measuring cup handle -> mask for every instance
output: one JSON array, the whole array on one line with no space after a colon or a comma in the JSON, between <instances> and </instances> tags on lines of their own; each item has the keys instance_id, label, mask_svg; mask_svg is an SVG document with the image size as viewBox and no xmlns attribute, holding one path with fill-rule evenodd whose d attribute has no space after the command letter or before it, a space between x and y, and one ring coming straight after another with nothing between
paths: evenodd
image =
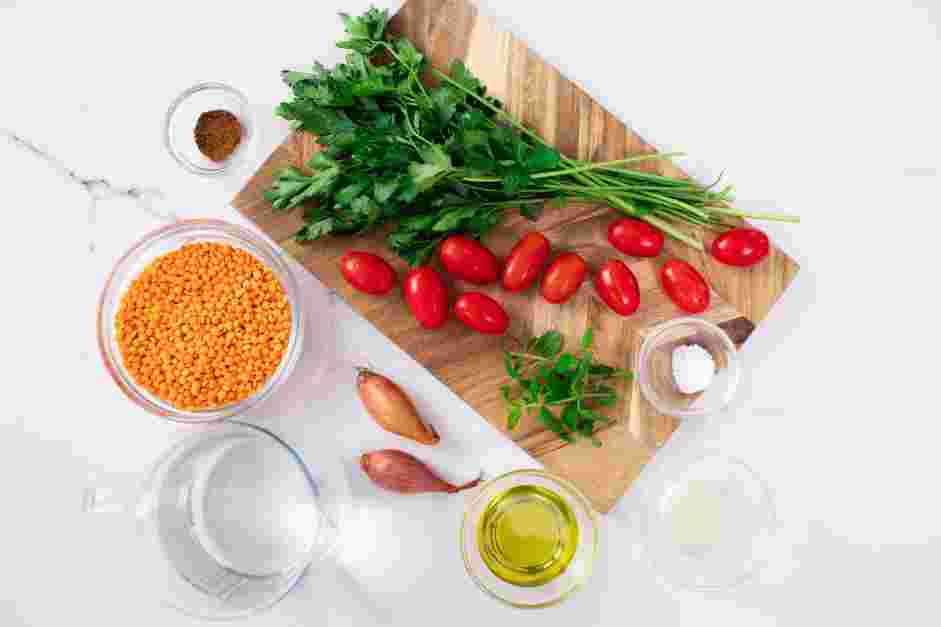
<instances>
[{"instance_id":1,"label":"measuring cup handle","mask_svg":"<svg viewBox=\"0 0 941 627\"><path fill-rule=\"evenodd\" d=\"M108 485L91 485L82 491L81 511L85 513L117 513L139 515L144 513L144 506L142 501L140 483L134 479Z\"/></svg>"}]
</instances>

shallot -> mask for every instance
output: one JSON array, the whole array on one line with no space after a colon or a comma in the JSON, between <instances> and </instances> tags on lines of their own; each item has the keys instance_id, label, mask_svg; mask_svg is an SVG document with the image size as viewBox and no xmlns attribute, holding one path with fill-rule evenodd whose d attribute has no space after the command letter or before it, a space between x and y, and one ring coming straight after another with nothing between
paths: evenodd
<instances>
[{"instance_id":1,"label":"shallot","mask_svg":"<svg viewBox=\"0 0 941 627\"><path fill-rule=\"evenodd\" d=\"M358 371L356 383L360 399L370 416L384 429L392 433L429 445L437 444L440 438L436 431L420 418L414 404L399 386L386 377L361 367Z\"/></svg>"},{"instance_id":2,"label":"shallot","mask_svg":"<svg viewBox=\"0 0 941 627\"><path fill-rule=\"evenodd\" d=\"M410 493L439 492L454 493L474 487L479 484L480 478L459 486L454 485L440 478L425 464L410 454L397 450L388 449L362 454L360 461L361 468L374 483L387 490L400 493Z\"/></svg>"}]
</instances>

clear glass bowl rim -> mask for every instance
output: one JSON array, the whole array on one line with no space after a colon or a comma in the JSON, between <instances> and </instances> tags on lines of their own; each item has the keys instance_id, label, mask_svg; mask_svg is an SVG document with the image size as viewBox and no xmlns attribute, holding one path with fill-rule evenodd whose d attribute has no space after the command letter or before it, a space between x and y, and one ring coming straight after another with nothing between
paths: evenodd
<instances>
[{"instance_id":1,"label":"clear glass bowl rim","mask_svg":"<svg viewBox=\"0 0 941 627\"><path fill-rule=\"evenodd\" d=\"M754 579L767 565L765 560L758 561L732 580L719 584L692 584L678 581L660 568L653 553L651 538L651 525L655 517L652 508L668 490L698 465L706 463L721 463L731 467L737 467L753 480L761 493L762 501L765 507L766 523L762 529L772 534L778 532L780 523L774 495L768 483L747 463L739 457L727 455L715 450L708 450L702 452L684 466L681 470L667 477L661 477L660 488L655 491L647 489L647 503L640 526L643 537L642 552L649 568L664 585L679 590L691 590L703 592L715 592L732 590Z\"/></svg>"},{"instance_id":2,"label":"clear glass bowl rim","mask_svg":"<svg viewBox=\"0 0 941 627\"><path fill-rule=\"evenodd\" d=\"M198 83L186 89L172 101L166 113L164 121L164 146L173 159L182 167L192 173L205 176L216 176L226 173L240 163L245 153L246 146L250 143L254 130L252 118L250 113L248 100L242 92L228 84L212 81ZM171 129L174 116L182 103L195 94L205 90L221 90L236 98L242 106L242 110L239 116L239 121L243 128L244 138L236 149L235 153L218 168L206 168L198 165L184 158L176 149L173 142Z\"/></svg>"},{"instance_id":3,"label":"clear glass bowl rim","mask_svg":"<svg viewBox=\"0 0 941 627\"><path fill-rule=\"evenodd\" d=\"M654 327L653 332L645 338L641 346L638 361L638 377L642 395L661 413L679 418L700 417L721 411L732 402L740 382L742 369L741 358L734 344L726 332L716 324L703 318L691 316L685 316L668 321ZM649 354L657 339L665 332L684 324L698 327L717 337L729 355L729 368L732 378L720 404L690 409L672 407L660 401L649 382L649 372L647 366Z\"/></svg>"},{"instance_id":4,"label":"clear glass bowl rim","mask_svg":"<svg viewBox=\"0 0 941 627\"><path fill-rule=\"evenodd\" d=\"M537 609L554 606L568 599L583 587L590 576L600 546L598 515L590 502L574 484L558 476L539 469L521 469L505 473L488 480L480 486L479 492L472 497L466 505L459 537L463 561L468 575L478 588L491 597L504 604L521 609ZM588 556L587 572L580 582L562 595L548 602L539 604L525 604L515 603L497 594L486 586L475 574L465 549L463 539L469 524L476 526L476 521L469 521L469 514L485 496L487 487L497 482L512 477L520 477L525 475L536 476L551 481L567 491L567 495L580 502L592 523L592 533L593 543Z\"/></svg>"},{"instance_id":5,"label":"clear glass bowl rim","mask_svg":"<svg viewBox=\"0 0 941 627\"><path fill-rule=\"evenodd\" d=\"M149 232L138 241L116 262L103 287L99 299L97 318L97 336L99 351L106 370L122 392L133 402L147 411L168 420L186 424L207 424L238 416L268 398L290 375L297 363L303 345L304 317L299 285L296 278L280 252L261 237L242 226L216 219L193 219L176 222ZM187 232L209 229L224 237L232 237L231 232L247 241L264 255L260 260L272 269L281 282L292 309L292 327L287 349L277 370L256 393L242 401L215 409L196 412L181 410L162 401L156 402L136 384L125 370L120 355L111 350L111 335L113 331L113 320L105 314L106 303L117 287L115 283L124 267L158 241L187 234Z\"/></svg>"}]
</instances>

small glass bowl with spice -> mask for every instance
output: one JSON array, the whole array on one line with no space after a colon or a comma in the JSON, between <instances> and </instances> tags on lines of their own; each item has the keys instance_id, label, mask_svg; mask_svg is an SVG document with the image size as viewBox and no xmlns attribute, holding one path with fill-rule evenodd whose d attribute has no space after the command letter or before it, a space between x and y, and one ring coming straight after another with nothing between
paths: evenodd
<instances>
[{"instance_id":1,"label":"small glass bowl with spice","mask_svg":"<svg viewBox=\"0 0 941 627\"><path fill-rule=\"evenodd\" d=\"M700 417L720 411L731 402L740 381L742 367L736 348L728 334L719 326L705 319L694 317L683 317L664 323L653 328L643 340L636 369L642 394L660 413L679 418Z\"/></svg>"},{"instance_id":2,"label":"small glass bowl with spice","mask_svg":"<svg viewBox=\"0 0 941 627\"><path fill-rule=\"evenodd\" d=\"M303 346L304 316L298 284L282 254L258 235L245 228L218 220L201 219L180 222L153 231L136 244L118 261L100 296L97 325L99 347L105 367L123 393L134 402L151 413L176 422L206 423L237 416L269 397L292 374Z\"/></svg>"},{"instance_id":3,"label":"small glass bowl with spice","mask_svg":"<svg viewBox=\"0 0 941 627\"><path fill-rule=\"evenodd\" d=\"M186 90L172 102L166 116L164 134L165 145L171 156L185 169L195 174L206 176L214 176L233 170L242 160L252 139L254 131L247 101L241 92L223 83L208 82L198 84Z\"/></svg>"}]
</instances>

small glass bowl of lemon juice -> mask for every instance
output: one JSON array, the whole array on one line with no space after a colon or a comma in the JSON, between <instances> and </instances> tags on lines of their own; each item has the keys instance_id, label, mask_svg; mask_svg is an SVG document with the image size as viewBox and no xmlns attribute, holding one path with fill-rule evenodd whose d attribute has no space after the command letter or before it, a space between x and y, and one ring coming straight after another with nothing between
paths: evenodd
<instances>
[{"instance_id":1,"label":"small glass bowl of lemon juice","mask_svg":"<svg viewBox=\"0 0 941 627\"><path fill-rule=\"evenodd\" d=\"M769 488L751 468L740 460L709 453L687 465L679 472L655 482L657 486L649 496L643 523L646 551L650 564L665 583L674 587L707 591L725 590L747 581L765 565L773 553L777 528L777 517Z\"/></svg>"},{"instance_id":2,"label":"small glass bowl of lemon juice","mask_svg":"<svg viewBox=\"0 0 941 627\"><path fill-rule=\"evenodd\" d=\"M506 474L485 483L473 497L466 510L461 533L462 551L467 571L478 587L502 602L521 608L545 607L565 600L588 580L598 548L598 530L596 514L588 500L570 483L539 470L523 470Z\"/></svg>"}]
</instances>

